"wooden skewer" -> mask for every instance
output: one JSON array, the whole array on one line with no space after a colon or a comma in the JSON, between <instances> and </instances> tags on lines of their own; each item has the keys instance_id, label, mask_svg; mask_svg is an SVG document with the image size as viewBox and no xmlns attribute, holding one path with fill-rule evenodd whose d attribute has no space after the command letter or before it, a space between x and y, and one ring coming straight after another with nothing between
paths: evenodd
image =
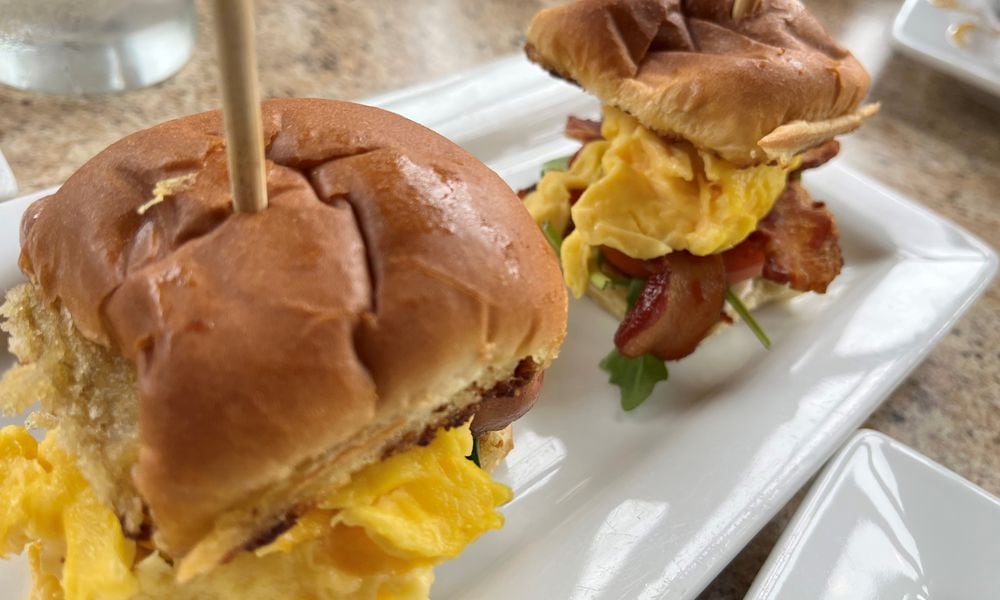
<instances>
[{"instance_id":1,"label":"wooden skewer","mask_svg":"<svg viewBox=\"0 0 1000 600\"><path fill-rule=\"evenodd\" d=\"M733 20L738 21L745 17L753 15L758 10L761 0L735 0L732 9L732 16Z\"/></svg>"},{"instance_id":2,"label":"wooden skewer","mask_svg":"<svg viewBox=\"0 0 1000 600\"><path fill-rule=\"evenodd\" d=\"M267 197L263 139L254 34L253 0L212 0L217 34L218 50L229 173L233 204L236 211L250 213L264 210L267 206Z\"/></svg>"}]
</instances>

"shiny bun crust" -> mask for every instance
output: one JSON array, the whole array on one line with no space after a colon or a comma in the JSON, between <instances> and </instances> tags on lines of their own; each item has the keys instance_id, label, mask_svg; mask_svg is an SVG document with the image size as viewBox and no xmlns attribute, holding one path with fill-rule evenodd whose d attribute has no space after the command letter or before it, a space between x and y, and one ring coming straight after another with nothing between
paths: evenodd
<instances>
[{"instance_id":1,"label":"shiny bun crust","mask_svg":"<svg viewBox=\"0 0 1000 600\"><path fill-rule=\"evenodd\" d=\"M741 18L733 19L734 0L579 0L537 13L527 33L527 56L545 68L584 87L604 102L630 113L648 127L664 135L684 139L741 165L781 158L857 127L871 111L857 112L870 82L866 71L850 52L839 46L797 0L761 0ZM774 132L765 144L758 143Z\"/></svg>"},{"instance_id":2,"label":"shiny bun crust","mask_svg":"<svg viewBox=\"0 0 1000 600\"><path fill-rule=\"evenodd\" d=\"M264 102L269 208L260 214L237 214L231 210L221 118L217 111L178 119L126 137L88 162L54 195L33 204L22 221L22 268L47 303L67 311L83 337L121 353L137 368L139 457L132 478L152 518L157 545L173 557L184 556L181 578L211 568L282 514L333 484L342 484L353 470L411 444L437 426L467 419L482 391L510 376L519 361L529 356L544 367L552 360L565 333L566 296L559 267L539 230L507 184L470 154L419 124L375 108L328 100L287 99Z\"/></svg>"}]
</instances>

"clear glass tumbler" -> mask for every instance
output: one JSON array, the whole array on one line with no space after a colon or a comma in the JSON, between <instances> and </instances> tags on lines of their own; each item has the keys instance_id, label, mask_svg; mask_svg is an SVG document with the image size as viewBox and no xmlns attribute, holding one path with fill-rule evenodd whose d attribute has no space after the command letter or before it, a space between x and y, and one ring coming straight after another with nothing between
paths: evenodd
<instances>
[{"instance_id":1,"label":"clear glass tumbler","mask_svg":"<svg viewBox=\"0 0 1000 600\"><path fill-rule=\"evenodd\" d=\"M196 13L193 0L0 0L0 83L18 88L57 94L92 94L133 89L158 83L174 74L186 63L192 52L196 35Z\"/></svg>"}]
</instances>

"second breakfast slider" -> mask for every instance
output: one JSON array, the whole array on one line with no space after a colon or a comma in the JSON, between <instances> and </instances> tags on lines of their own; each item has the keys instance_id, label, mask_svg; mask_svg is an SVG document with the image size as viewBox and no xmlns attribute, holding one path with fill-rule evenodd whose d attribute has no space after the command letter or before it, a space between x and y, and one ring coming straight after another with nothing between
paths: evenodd
<instances>
[{"instance_id":1,"label":"second breakfast slider","mask_svg":"<svg viewBox=\"0 0 1000 600\"><path fill-rule=\"evenodd\" d=\"M603 105L601 123L570 117L566 133L584 144L567 162L546 165L541 181L525 197L526 206L560 252L566 283L576 297L588 292L622 321L615 336L615 349L602 364L622 390L622 406L633 409L649 395L655 382L668 376L663 362L687 357L707 335L738 316L746 319L766 345L770 343L747 311L765 301L797 292L824 292L843 266L833 215L801 186L798 174L832 159L840 149L835 136L854 130L879 107L861 105L870 81L863 67L849 51L839 46L797 0L579 0L538 13L529 26L526 51L530 59L555 75L575 83L597 97Z\"/></svg>"}]
</instances>

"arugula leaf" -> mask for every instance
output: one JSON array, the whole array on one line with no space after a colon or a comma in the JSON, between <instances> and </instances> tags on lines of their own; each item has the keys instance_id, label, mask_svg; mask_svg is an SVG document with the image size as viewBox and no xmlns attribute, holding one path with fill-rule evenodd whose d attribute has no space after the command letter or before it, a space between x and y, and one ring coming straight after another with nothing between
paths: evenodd
<instances>
[{"instance_id":1,"label":"arugula leaf","mask_svg":"<svg viewBox=\"0 0 1000 600\"><path fill-rule=\"evenodd\" d=\"M481 468L479 453L479 436L474 433L472 435L472 449L470 455L465 458L472 461L476 466Z\"/></svg>"},{"instance_id":2,"label":"arugula leaf","mask_svg":"<svg viewBox=\"0 0 1000 600\"><path fill-rule=\"evenodd\" d=\"M568 168L571 155L569 155L553 159L543 163L541 170L541 176L543 176L550 171L566 171Z\"/></svg>"},{"instance_id":3,"label":"arugula leaf","mask_svg":"<svg viewBox=\"0 0 1000 600\"><path fill-rule=\"evenodd\" d=\"M626 297L627 303L627 312L632 310L640 295L645 285L646 281L640 278L631 278L628 284L628 288Z\"/></svg>"},{"instance_id":4,"label":"arugula leaf","mask_svg":"<svg viewBox=\"0 0 1000 600\"><path fill-rule=\"evenodd\" d=\"M550 244L553 248L557 256L560 256L561 250L561 245L563 240L550 221L545 221L541 226L541 230Z\"/></svg>"},{"instance_id":5,"label":"arugula leaf","mask_svg":"<svg viewBox=\"0 0 1000 600\"><path fill-rule=\"evenodd\" d=\"M620 387L621 406L626 411L631 411L640 405L650 396L655 385L660 381L667 381L669 374L665 362L649 354L636 358L623 357L615 348L600 363L600 368L609 373L609 383Z\"/></svg>"},{"instance_id":6,"label":"arugula leaf","mask_svg":"<svg viewBox=\"0 0 1000 600\"><path fill-rule=\"evenodd\" d=\"M771 341L767 335L738 296L736 296L727 286L726 293L726 299L736 312L749 327L764 347L769 350L771 346Z\"/></svg>"}]
</instances>

